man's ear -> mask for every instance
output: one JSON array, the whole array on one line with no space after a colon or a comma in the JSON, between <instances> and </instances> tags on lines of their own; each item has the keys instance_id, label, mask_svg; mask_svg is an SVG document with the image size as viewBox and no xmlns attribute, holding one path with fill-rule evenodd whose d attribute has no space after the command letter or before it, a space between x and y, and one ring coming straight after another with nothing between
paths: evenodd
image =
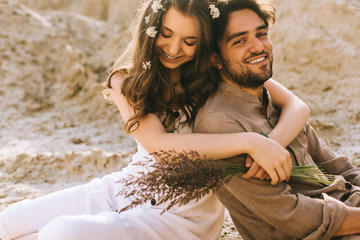
<instances>
[{"instance_id":1,"label":"man's ear","mask_svg":"<svg viewBox=\"0 0 360 240\"><path fill-rule=\"evenodd\" d=\"M216 53L212 53L211 56L211 65L219 70L223 69L222 68L222 63L221 63L219 55Z\"/></svg>"}]
</instances>

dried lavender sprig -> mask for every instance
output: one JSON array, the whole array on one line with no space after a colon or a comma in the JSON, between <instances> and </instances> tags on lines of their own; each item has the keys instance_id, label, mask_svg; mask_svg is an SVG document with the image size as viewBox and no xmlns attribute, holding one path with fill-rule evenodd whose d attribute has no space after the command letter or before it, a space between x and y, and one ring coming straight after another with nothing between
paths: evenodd
<instances>
[{"instance_id":1,"label":"dried lavender sprig","mask_svg":"<svg viewBox=\"0 0 360 240\"><path fill-rule=\"evenodd\" d=\"M152 154L159 162L149 165L147 161L140 162L135 164L143 167L147 167L150 170L146 172L139 172L138 175L131 175L126 178L119 179L119 183L122 183L125 187L117 194L126 197L132 197L133 200L131 204L118 211L121 212L149 202L154 199L157 199L156 206L167 203L167 210L176 205L182 206L187 204L193 200L198 200L204 196L219 189L221 186L229 182L232 176L237 173L245 173L249 168L225 161L221 160L209 160L204 156L200 156L196 151L182 152L177 152L173 151L164 151L156 152ZM316 165L312 166L293 166L291 177L306 180L323 184L331 184L334 179L331 175L323 173Z\"/></svg>"}]
</instances>

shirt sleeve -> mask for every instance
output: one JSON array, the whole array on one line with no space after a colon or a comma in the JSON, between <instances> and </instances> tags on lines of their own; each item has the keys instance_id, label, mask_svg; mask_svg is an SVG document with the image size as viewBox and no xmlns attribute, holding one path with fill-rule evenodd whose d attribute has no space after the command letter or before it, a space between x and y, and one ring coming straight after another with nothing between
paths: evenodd
<instances>
[{"instance_id":1,"label":"shirt sleeve","mask_svg":"<svg viewBox=\"0 0 360 240\"><path fill-rule=\"evenodd\" d=\"M222 202L229 211L237 228L241 234L247 235L250 239L290 239L288 237L304 239L330 239L340 226L344 219L346 214L346 208L343 203L326 195L321 199L310 198L301 194L294 194L289 184L283 182L273 186L267 181L263 181L255 179L243 179L240 174L236 174L228 184L224 186L218 191L217 195ZM195 124L194 131L204 133L215 133L244 132L244 128L237 122L225 113L215 113L210 111L199 115ZM266 238L264 238L264 231L259 231L259 226L268 226L270 235ZM261 232L260 236L255 235Z\"/></svg>"},{"instance_id":2,"label":"shirt sleeve","mask_svg":"<svg viewBox=\"0 0 360 240\"><path fill-rule=\"evenodd\" d=\"M342 175L345 179L353 184L353 185L360 186L360 168L355 167L352 162L348 157L344 156L339 156L334 153L318 136L313 128L312 128L309 123L306 125L306 129L305 133L308 140L308 151L314 161L317 165L322 166L325 171L331 174L338 175Z\"/></svg>"}]
</instances>

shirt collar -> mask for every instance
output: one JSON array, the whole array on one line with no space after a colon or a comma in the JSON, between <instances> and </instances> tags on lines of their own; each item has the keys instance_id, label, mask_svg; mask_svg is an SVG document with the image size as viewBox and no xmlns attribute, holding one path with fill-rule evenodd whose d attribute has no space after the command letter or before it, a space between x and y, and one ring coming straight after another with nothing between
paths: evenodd
<instances>
[{"instance_id":1,"label":"shirt collar","mask_svg":"<svg viewBox=\"0 0 360 240\"><path fill-rule=\"evenodd\" d=\"M234 85L221 81L220 80L218 88L228 93L229 94L233 95L242 99L245 101L254 103L263 104L266 106L268 105L269 99L268 91L264 86L263 89L263 102L261 102L259 98L257 96L253 95L238 87L237 87Z\"/></svg>"}]
</instances>

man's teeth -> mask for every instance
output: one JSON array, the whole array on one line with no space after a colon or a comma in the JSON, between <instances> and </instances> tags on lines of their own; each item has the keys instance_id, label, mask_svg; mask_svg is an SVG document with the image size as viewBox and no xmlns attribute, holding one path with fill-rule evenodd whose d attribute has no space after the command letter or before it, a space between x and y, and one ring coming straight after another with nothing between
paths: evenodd
<instances>
[{"instance_id":1,"label":"man's teeth","mask_svg":"<svg viewBox=\"0 0 360 240\"><path fill-rule=\"evenodd\" d=\"M166 54L167 58L172 59L176 59L178 57L172 57L165 53L165 56Z\"/></svg>"},{"instance_id":2,"label":"man's teeth","mask_svg":"<svg viewBox=\"0 0 360 240\"><path fill-rule=\"evenodd\" d=\"M257 59L256 59L248 62L248 63L253 64L260 62L266 59L264 58L266 57L262 57Z\"/></svg>"}]
</instances>

